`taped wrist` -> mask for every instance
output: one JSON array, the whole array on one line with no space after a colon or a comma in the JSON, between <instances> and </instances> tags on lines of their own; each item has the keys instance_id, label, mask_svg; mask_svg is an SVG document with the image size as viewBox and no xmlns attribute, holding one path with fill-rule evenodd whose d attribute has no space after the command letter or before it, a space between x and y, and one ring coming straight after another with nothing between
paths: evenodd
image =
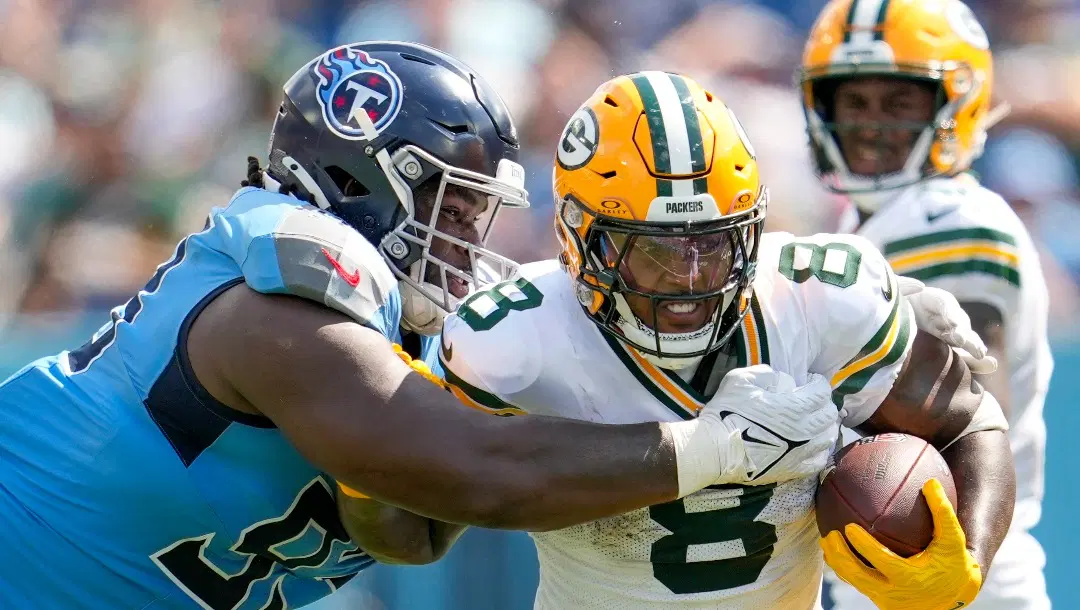
<instances>
[{"instance_id":1,"label":"taped wrist","mask_svg":"<svg viewBox=\"0 0 1080 610\"><path fill-rule=\"evenodd\" d=\"M729 428L719 418L706 415L697 419L680 422L662 422L661 427L666 430L673 442L677 466L679 497L683 497L710 485L737 479L740 473L745 477L742 458L746 454L742 439L737 429Z\"/></svg>"}]
</instances>

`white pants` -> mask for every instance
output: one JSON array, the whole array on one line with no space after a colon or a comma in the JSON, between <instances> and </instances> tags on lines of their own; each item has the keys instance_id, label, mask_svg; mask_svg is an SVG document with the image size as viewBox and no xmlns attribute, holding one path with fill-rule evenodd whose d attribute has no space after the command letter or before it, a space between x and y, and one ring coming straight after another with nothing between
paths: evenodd
<instances>
[{"instance_id":1,"label":"white pants","mask_svg":"<svg viewBox=\"0 0 1080 610\"><path fill-rule=\"evenodd\" d=\"M1026 531L1016 531L1008 534L996 555L985 582L976 600L969 606L969 610L1049 610L1051 606L1047 593L1043 570L1045 566L1045 554L1037 540ZM824 578L830 585L834 610L875 610L874 604L867 598L827 569Z\"/></svg>"}]
</instances>

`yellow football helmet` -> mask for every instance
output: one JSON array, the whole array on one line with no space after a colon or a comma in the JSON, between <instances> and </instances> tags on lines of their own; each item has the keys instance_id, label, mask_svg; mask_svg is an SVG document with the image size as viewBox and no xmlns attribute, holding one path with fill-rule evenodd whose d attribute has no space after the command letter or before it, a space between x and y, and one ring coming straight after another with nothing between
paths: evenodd
<instances>
[{"instance_id":1,"label":"yellow football helmet","mask_svg":"<svg viewBox=\"0 0 1080 610\"><path fill-rule=\"evenodd\" d=\"M808 36L799 77L815 165L824 184L835 192L864 195L854 197L862 207L873 208L889 196L875 198L871 195L910 185L933 176L954 174L967 170L983 150L987 129L1008 111L1004 106L991 111L992 60L988 37L970 9L961 0L832 0L824 9ZM878 124L881 129L912 128L917 135L901 171L872 175L852 173L845 160L837 134L846 127L834 122L832 93L839 81L868 76L887 76L917 79L935 86L937 92L938 107L930 123L912 126Z\"/></svg>"},{"instance_id":2,"label":"yellow football helmet","mask_svg":"<svg viewBox=\"0 0 1080 610\"><path fill-rule=\"evenodd\" d=\"M684 368L726 343L742 319L753 280L758 243L768 195L760 181L754 151L738 120L725 104L688 77L662 72L646 72L621 76L602 84L569 120L558 143L553 183L556 211L555 228L562 246L560 261L573 280L578 301L604 332L636 349L655 364L668 368Z\"/></svg>"}]
</instances>

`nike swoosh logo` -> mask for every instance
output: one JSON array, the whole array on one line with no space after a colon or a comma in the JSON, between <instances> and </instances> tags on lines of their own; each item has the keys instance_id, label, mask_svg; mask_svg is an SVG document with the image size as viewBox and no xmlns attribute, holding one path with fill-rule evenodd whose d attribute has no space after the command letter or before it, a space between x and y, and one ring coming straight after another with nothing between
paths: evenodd
<instances>
[{"instance_id":1,"label":"nike swoosh logo","mask_svg":"<svg viewBox=\"0 0 1080 610\"><path fill-rule=\"evenodd\" d=\"M755 445L762 448L767 448L764 455L759 455L759 458L764 458L768 461L756 465L759 469L751 475L751 480L758 479L770 471L786 456L794 450L807 444L810 441L796 441L786 438L772 430L739 414L727 411L720 411L721 419L727 422L731 417L731 423L740 429L740 436L747 445ZM740 425L741 421L750 425Z\"/></svg>"},{"instance_id":2,"label":"nike swoosh logo","mask_svg":"<svg viewBox=\"0 0 1080 610\"><path fill-rule=\"evenodd\" d=\"M322 252L343 280L352 287L357 287L361 278L359 269L351 273L347 272L336 258L331 255L327 249L322 248Z\"/></svg>"},{"instance_id":3,"label":"nike swoosh logo","mask_svg":"<svg viewBox=\"0 0 1080 610\"><path fill-rule=\"evenodd\" d=\"M750 479L757 479L769 471L787 455L794 447L791 443L785 442L778 443L770 440L761 438L755 434L751 434L750 429L743 429L741 436L744 442L773 448L779 450L778 454L773 456L769 461L758 465L758 469Z\"/></svg>"},{"instance_id":4,"label":"nike swoosh logo","mask_svg":"<svg viewBox=\"0 0 1080 610\"><path fill-rule=\"evenodd\" d=\"M881 292L886 301L887 302L891 302L893 295L893 290L891 281L887 279L885 286L881 288Z\"/></svg>"},{"instance_id":5,"label":"nike swoosh logo","mask_svg":"<svg viewBox=\"0 0 1080 610\"><path fill-rule=\"evenodd\" d=\"M928 223L932 223L941 218L954 212L958 209L958 206L953 207L936 213L927 213L926 218Z\"/></svg>"},{"instance_id":6,"label":"nike swoosh logo","mask_svg":"<svg viewBox=\"0 0 1080 610\"><path fill-rule=\"evenodd\" d=\"M750 433L750 428L742 430L742 437L745 441L754 442L763 445L780 448L784 448L787 444L780 444L773 442L771 442L767 439L763 439Z\"/></svg>"}]
</instances>

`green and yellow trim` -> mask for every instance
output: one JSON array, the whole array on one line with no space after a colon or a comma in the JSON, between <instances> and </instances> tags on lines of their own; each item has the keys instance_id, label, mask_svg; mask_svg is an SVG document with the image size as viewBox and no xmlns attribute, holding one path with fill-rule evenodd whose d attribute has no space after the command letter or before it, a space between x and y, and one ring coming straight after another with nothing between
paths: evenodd
<instances>
[{"instance_id":1,"label":"green and yellow trim","mask_svg":"<svg viewBox=\"0 0 1080 610\"><path fill-rule=\"evenodd\" d=\"M649 71L629 76L644 107L656 175L657 196L690 196L707 192L707 179L703 177L691 178L704 172L707 167L703 134L689 84L684 77L672 73ZM679 176L685 179L671 179Z\"/></svg>"},{"instance_id":2,"label":"green and yellow trim","mask_svg":"<svg viewBox=\"0 0 1080 610\"><path fill-rule=\"evenodd\" d=\"M645 389L670 410L683 419L693 419L708 400L675 373L658 367L649 362L637 351L607 333L601 333L615 354ZM769 352L764 319L756 294L751 298L749 310L744 318L741 326L733 337L740 367L769 362Z\"/></svg>"},{"instance_id":3,"label":"green and yellow trim","mask_svg":"<svg viewBox=\"0 0 1080 610\"><path fill-rule=\"evenodd\" d=\"M896 273L921 280L931 280L939 277L972 273L979 273L998 277L1016 286L1020 286L1020 265L1017 243L1014 237L1006 233L986 228L972 228L936 232L892 242L886 245L883 251Z\"/></svg>"},{"instance_id":4,"label":"green and yellow trim","mask_svg":"<svg viewBox=\"0 0 1080 610\"><path fill-rule=\"evenodd\" d=\"M894 364L900 360L906 351L912 332L909 308L900 306L903 301L894 280L890 275L893 295L893 305L889 315L883 324L865 345L860 349L859 353L841 368L830 380L833 388L833 403L842 408L844 397L861 391L877 372Z\"/></svg>"},{"instance_id":5,"label":"green and yellow trim","mask_svg":"<svg viewBox=\"0 0 1080 610\"><path fill-rule=\"evenodd\" d=\"M528 413L522 409L504 401L495 395L475 387L469 384L456 375L442 361L442 367L445 372L445 380L451 393L467 406L483 412L499 416L510 416L523 415Z\"/></svg>"},{"instance_id":6,"label":"green and yellow trim","mask_svg":"<svg viewBox=\"0 0 1080 610\"><path fill-rule=\"evenodd\" d=\"M737 362L737 367L744 367L759 364L766 364L770 363L769 351L763 312L756 294L751 295L749 311L733 338L735 342Z\"/></svg>"},{"instance_id":7,"label":"green and yellow trim","mask_svg":"<svg viewBox=\"0 0 1080 610\"><path fill-rule=\"evenodd\" d=\"M866 44L870 42L884 40L884 28L889 6L889 0L853 0L847 15L845 31L844 43Z\"/></svg>"}]
</instances>

